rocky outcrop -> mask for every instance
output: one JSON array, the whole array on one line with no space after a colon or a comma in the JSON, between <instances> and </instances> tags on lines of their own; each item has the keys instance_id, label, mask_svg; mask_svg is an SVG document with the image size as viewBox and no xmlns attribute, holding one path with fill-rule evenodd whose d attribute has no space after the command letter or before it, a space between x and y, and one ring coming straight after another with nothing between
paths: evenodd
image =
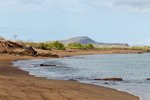
<instances>
[{"instance_id":1,"label":"rocky outcrop","mask_svg":"<svg viewBox=\"0 0 150 100\"><path fill-rule=\"evenodd\" d=\"M28 46L30 47L25 47L25 49L23 53L26 55L31 56L37 56L37 51L34 50L32 46Z\"/></svg>"},{"instance_id":2,"label":"rocky outcrop","mask_svg":"<svg viewBox=\"0 0 150 100\"><path fill-rule=\"evenodd\" d=\"M0 53L5 53L6 52L5 43L1 41L0 42Z\"/></svg>"},{"instance_id":3,"label":"rocky outcrop","mask_svg":"<svg viewBox=\"0 0 150 100\"><path fill-rule=\"evenodd\" d=\"M27 56L36 56L45 57L49 57L58 58L59 56L55 54L47 53L39 53L35 50L34 49L32 46L25 47L25 46L20 44L16 42L1 40L0 41L0 53L3 54L5 53L10 54L18 55L22 56L26 55Z\"/></svg>"},{"instance_id":4,"label":"rocky outcrop","mask_svg":"<svg viewBox=\"0 0 150 100\"><path fill-rule=\"evenodd\" d=\"M21 45L15 42L10 41L0 40L0 53L13 53L14 51L14 49L19 48L23 48L23 45Z\"/></svg>"},{"instance_id":5,"label":"rocky outcrop","mask_svg":"<svg viewBox=\"0 0 150 100\"><path fill-rule=\"evenodd\" d=\"M0 41L0 53L12 53L13 51L13 46L6 41Z\"/></svg>"},{"instance_id":6,"label":"rocky outcrop","mask_svg":"<svg viewBox=\"0 0 150 100\"><path fill-rule=\"evenodd\" d=\"M123 79L121 78L97 78L93 80L98 80L111 81L123 81Z\"/></svg>"},{"instance_id":7,"label":"rocky outcrop","mask_svg":"<svg viewBox=\"0 0 150 100\"><path fill-rule=\"evenodd\" d=\"M11 47L16 48L24 48L24 45L17 43L18 42L7 41L7 45L8 43Z\"/></svg>"}]
</instances>

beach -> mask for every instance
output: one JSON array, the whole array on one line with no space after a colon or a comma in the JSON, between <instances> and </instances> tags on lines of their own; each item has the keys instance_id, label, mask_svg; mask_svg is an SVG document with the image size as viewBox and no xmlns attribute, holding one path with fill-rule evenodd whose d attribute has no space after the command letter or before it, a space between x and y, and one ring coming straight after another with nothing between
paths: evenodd
<instances>
[{"instance_id":1,"label":"beach","mask_svg":"<svg viewBox=\"0 0 150 100\"><path fill-rule=\"evenodd\" d=\"M35 57L21 56L17 56L5 54L1 54L0 57L0 100L139 100L139 98L130 94L112 89L102 87L93 85L84 84L77 82L72 81L52 80L48 80L44 78L39 78L29 75L28 72L23 71L15 67L12 67L12 61L18 60L29 59L39 59L42 57ZM62 54L62 56L65 56L65 54Z\"/></svg>"}]
</instances>

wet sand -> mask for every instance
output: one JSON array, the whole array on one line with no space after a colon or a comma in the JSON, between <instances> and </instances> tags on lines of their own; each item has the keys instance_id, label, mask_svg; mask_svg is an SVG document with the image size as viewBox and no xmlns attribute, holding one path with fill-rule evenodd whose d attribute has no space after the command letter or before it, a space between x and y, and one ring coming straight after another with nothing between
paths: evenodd
<instances>
[{"instance_id":1,"label":"wet sand","mask_svg":"<svg viewBox=\"0 0 150 100\"><path fill-rule=\"evenodd\" d=\"M39 59L36 57L19 56L7 55L6 54L4 55L0 54L0 100L139 100L139 98L124 92L120 92L116 90L102 87L92 85L84 84L76 82L70 81L50 80L49 80L42 78L37 78L28 74L28 72L23 71L14 67L12 67L12 63L11 62L15 60L30 59ZM61 55L66 55L64 54L63 54Z\"/></svg>"}]
</instances>

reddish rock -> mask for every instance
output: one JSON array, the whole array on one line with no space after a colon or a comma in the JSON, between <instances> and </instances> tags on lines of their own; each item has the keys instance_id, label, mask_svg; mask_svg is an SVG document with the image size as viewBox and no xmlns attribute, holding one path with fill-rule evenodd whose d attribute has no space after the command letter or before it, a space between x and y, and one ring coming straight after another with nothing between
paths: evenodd
<instances>
[{"instance_id":1,"label":"reddish rock","mask_svg":"<svg viewBox=\"0 0 150 100\"><path fill-rule=\"evenodd\" d=\"M23 45L16 42L8 41L7 40L7 44L12 47L15 48L23 48L24 46Z\"/></svg>"},{"instance_id":2,"label":"reddish rock","mask_svg":"<svg viewBox=\"0 0 150 100\"><path fill-rule=\"evenodd\" d=\"M0 53L13 53L14 49L19 48L23 48L23 46L17 43L10 41L0 40Z\"/></svg>"},{"instance_id":3,"label":"reddish rock","mask_svg":"<svg viewBox=\"0 0 150 100\"><path fill-rule=\"evenodd\" d=\"M4 46L3 42L0 41L0 53L4 53L5 51L5 44Z\"/></svg>"}]
</instances>

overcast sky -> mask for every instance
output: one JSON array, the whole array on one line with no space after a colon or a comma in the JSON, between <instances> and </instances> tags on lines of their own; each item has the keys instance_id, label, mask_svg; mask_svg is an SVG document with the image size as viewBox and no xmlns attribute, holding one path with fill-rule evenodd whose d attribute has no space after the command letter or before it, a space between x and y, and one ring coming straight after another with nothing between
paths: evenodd
<instances>
[{"instance_id":1,"label":"overcast sky","mask_svg":"<svg viewBox=\"0 0 150 100\"><path fill-rule=\"evenodd\" d=\"M132 45L139 44L150 44L150 0L0 0L0 35L8 38L12 38L14 34L18 35L18 39L37 41L42 41L62 39L66 39L71 37L80 36L88 36L97 41L102 42L123 42L128 43Z\"/></svg>"}]
</instances>

